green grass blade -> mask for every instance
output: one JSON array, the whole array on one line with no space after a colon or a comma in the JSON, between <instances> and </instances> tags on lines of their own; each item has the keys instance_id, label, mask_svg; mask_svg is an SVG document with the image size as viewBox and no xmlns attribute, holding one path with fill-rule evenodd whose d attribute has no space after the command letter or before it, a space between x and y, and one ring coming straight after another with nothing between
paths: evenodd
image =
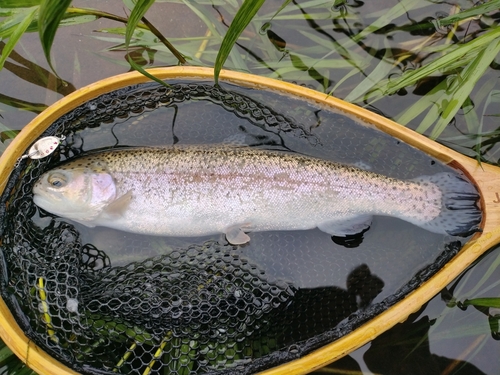
<instances>
[{"instance_id":1,"label":"green grass blade","mask_svg":"<svg viewBox=\"0 0 500 375\"><path fill-rule=\"evenodd\" d=\"M7 345L2 341L0 343L1 348L0 349L0 366L2 366L7 362L13 359L17 358Z\"/></svg>"},{"instance_id":2,"label":"green grass blade","mask_svg":"<svg viewBox=\"0 0 500 375\"><path fill-rule=\"evenodd\" d=\"M26 16L29 12L29 9L21 9L23 10L18 10L14 12L0 22L0 40L8 39L21 22L22 23Z\"/></svg>"},{"instance_id":3,"label":"green grass blade","mask_svg":"<svg viewBox=\"0 0 500 375\"><path fill-rule=\"evenodd\" d=\"M439 115L439 108L437 104L448 86L450 85L451 77L447 77L416 102L409 108L395 117L395 121L406 126L411 121L423 113L429 108L434 112L426 117L420 124L416 131L422 133L424 133L435 121L435 120Z\"/></svg>"},{"instance_id":4,"label":"green grass blade","mask_svg":"<svg viewBox=\"0 0 500 375\"><path fill-rule=\"evenodd\" d=\"M40 4L42 0L0 0L0 7L3 8L24 8L41 5Z\"/></svg>"},{"instance_id":5,"label":"green grass blade","mask_svg":"<svg viewBox=\"0 0 500 375\"><path fill-rule=\"evenodd\" d=\"M496 27L481 36L446 53L441 57L420 68L403 75L402 77L391 84L389 84L385 93L387 95L392 94L405 87L414 84L421 79L431 75L435 73L440 72L456 62L466 64L481 50L485 48L491 43L496 44L495 41L500 38L500 27Z\"/></svg>"},{"instance_id":6,"label":"green grass blade","mask_svg":"<svg viewBox=\"0 0 500 375\"><path fill-rule=\"evenodd\" d=\"M487 307L500 308L500 298L490 297L491 298L485 297L487 298L476 298L468 300L466 300L462 303L466 306L480 306Z\"/></svg>"},{"instance_id":7,"label":"green grass blade","mask_svg":"<svg viewBox=\"0 0 500 375\"><path fill-rule=\"evenodd\" d=\"M480 164L480 152L482 139L481 138L481 131L475 133L477 130L482 128L482 122L479 117L474 107L474 104L470 97L467 97L462 106L463 111L463 115L469 134L478 134L477 140L474 143L474 148L476 152L475 156Z\"/></svg>"},{"instance_id":8,"label":"green grass blade","mask_svg":"<svg viewBox=\"0 0 500 375\"><path fill-rule=\"evenodd\" d=\"M125 37L125 43L127 47L130 43L131 39L136 28L140 21L147 11L155 1L153 0L138 0L135 6L132 10L127 23Z\"/></svg>"},{"instance_id":9,"label":"green grass blade","mask_svg":"<svg viewBox=\"0 0 500 375\"><path fill-rule=\"evenodd\" d=\"M193 11L196 15L197 16L202 20L210 31L212 35L217 37L221 39L222 41L222 37L214 25L214 22L211 21L206 13L203 12L203 9L200 9L198 4L189 0L183 0L183 4L185 5Z\"/></svg>"},{"instance_id":10,"label":"green grass blade","mask_svg":"<svg viewBox=\"0 0 500 375\"><path fill-rule=\"evenodd\" d=\"M431 127L439 117L443 110L442 107L448 103L447 99L443 99L443 92L446 88L441 86L439 89L439 92L437 92L439 99L432 103L429 110L426 114L424 118L417 128L416 131L423 134Z\"/></svg>"},{"instance_id":11,"label":"green grass blade","mask_svg":"<svg viewBox=\"0 0 500 375\"><path fill-rule=\"evenodd\" d=\"M376 86L383 78L387 77L390 72L393 68L393 64L390 62L392 58L392 49L386 46L384 57L379 62L369 75L364 78L344 99L345 101L352 102L357 102L361 100L364 94Z\"/></svg>"},{"instance_id":12,"label":"green grass blade","mask_svg":"<svg viewBox=\"0 0 500 375\"><path fill-rule=\"evenodd\" d=\"M369 65L370 61L373 57L369 55L363 55L359 54L355 51L348 50L341 44L335 40L327 40L314 34L307 31L301 31L301 34L305 36L311 40L315 45L319 46L323 46L327 52L323 57L318 60L324 59L336 52L341 56L353 66L357 68L359 72L364 72Z\"/></svg>"},{"instance_id":13,"label":"green grass blade","mask_svg":"<svg viewBox=\"0 0 500 375\"><path fill-rule=\"evenodd\" d=\"M432 139L436 139L440 135L451 120L462 106L471 93L479 79L481 78L491 63L500 52L500 39L487 45L485 49L479 53L475 59L471 61L463 71L455 77L456 84L452 84L448 91L453 91L450 100L447 105L443 108L444 110L430 135Z\"/></svg>"},{"instance_id":14,"label":"green grass blade","mask_svg":"<svg viewBox=\"0 0 500 375\"><path fill-rule=\"evenodd\" d=\"M270 22L280 13L284 10L286 6L292 2L292 0L285 0L282 4L281 6L274 14L269 20L269 22Z\"/></svg>"},{"instance_id":15,"label":"green grass blade","mask_svg":"<svg viewBox=\"0 0 500 375\"><path fill-rule=\"evenodd\" d=\"M421 2L413 0L403 0L398 2L395 6L384 12L384 14L352 38L352 42L356 43L363 39L368 35L378 30L392 22L396 18L406 13L411 9L424 7L429 5L425 2Z\"/></svg>"},{"instance_id":16,"label":"green grass blade","mask_svg":"<svg viewBox=\"0 0 500 375\"><path fill-rule=\"evenodd\" d=\"M43 0L40 6L38 22L40 41L47 61L54 74L55 70L52 63L50 55L51 48L55 37L55 35L60 23L64 16L67 9L71 3L71 0Z\"/></svg>"},{"instance_id":17,"label":"green grass blade","mask_svg":"<svg viewBox=\"0 0 500 375\"><path fill-rule=\"evenodd\" d=\"M162 85L169 87L169 85L168 84L149 73L139 65L133 61L133 58L128 55L127 54L127 59L131 67L150 79Z\"/></svg>"},{"instance_id":18,"label":"green grass blade","mask_svg":"<svg viewBox=\"0 0 500 375\"><path fill-rule=\"evenodd\" d=\"M440 19L436 21L439 26L446 26L458 22L462 21L469 18L478 16L500 9L500 0L492 0L480 5L470 8L466 10L450 16Z\"/></svg>"},{"instance_id":19,"label":"green grass blade","mask_svg":"<svg viewBox=\"0 0 500 375\"><path fill-rule=\"evenodd\" d=\"M139 65L133 61L131 57L128 53L128 49L133 35L136 28L140 21L144 16L148 9L154 4L155 0L138 0L136 4L132 10L125 30L125 47L127 51L127 59L132 68L138 71L142 74L151 79L163 85L167 84L149 73Z\"/></svg>"},{"instance_id":20,"label":"green grass blade","mask_svg":"<svg viewBox=\"0 0 500 375\"><path fill-rule=\"evenodd\" d=\"M328 94L329 96L336 95L335 92L337 90L340 88L342 84L350 78L360 73L358 69L359 68L353 68L340 79L336 84L329 92Z\"/></svg>"},{"instance_id":21,"label":"green grass blade","mask_svg":"<svg viewBox=\"0 0 500 375\"><path fill-rule=\"evenodd\" d=\"M4 152L8 145L4 143L6 142L4 141L10 140L15 138L20 131L21 130L13 130L4 125L5 124L0 123L0 154ZM2 363L5 360L3 356L5 354L5 350L1 351L0 349L0 367Z\"/></svg>"},{"instance_id":22,"label":"green grass blade","mask_svg":"<svg viewBox=\"0 0 500 375\"><path fill-rule=\"evenodd\" d=\"M222 68L234 45L241 34L256 14L257 12L263 4L265 0L245 0L244 2L236 14L232 22L225 35L216 58L214 70L214 79L217 84L220 71Z\"/></svg>"},{"instance_id":23,"label":"green grass blade","mask_svg":"<svg viewBox=\"0 0 500 375\"><path fill-rule=\"evenodd\" d=\"M38 7L33 7L29 13L26 16L23 21L19 23L10 36L8 41L5 45L2 51L0 58L0 69L1 71L6 60L20 39L31 24L37 11L38 11Z\"/></svg>"}]
</instances>

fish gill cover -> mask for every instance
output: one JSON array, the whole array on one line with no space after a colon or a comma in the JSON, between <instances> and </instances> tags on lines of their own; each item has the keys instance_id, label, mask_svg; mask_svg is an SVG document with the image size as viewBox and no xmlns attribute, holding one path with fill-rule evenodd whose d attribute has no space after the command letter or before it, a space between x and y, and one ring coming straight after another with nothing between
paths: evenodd
<instances>
[{"instance_id":1,"label":"fish gill cover","mask_svg":"<svg viewBox=\"0 0 500 375\"><path fill-rule=\"evenodd\" d=\"M224 373L250 374L298 358L350 332L390 307L430 277L458 252L465 240L428 233L424 244L415 241L423 230L407 224L390 226L380 231L387 219L376 219L366 241L354 250L339 246L316 230L300 233L252 233L252 242L242 247L229 245L217 237L197 239L164 241L162 237L119 237L110 247L82 228L38 210L32 200L32 187L39 176L55 164L94 148L146 143L211 142L241 137L248 144L352 162L361 161L377 167L377 159L392 160L380 167L385 174L405 178L449 170L416 150L405 146L406 156L385 155L386 149L402 147L399 141L381 136L337 114L334 131L321 124L326 111L307 104L299 108L288 103L279 110L279 94L258 101L233 87L226 89L206 84L178 83L168 88L155 84L132 86L103 95L65 114L43 134L67 137L54 156L36 161L24 161L12 174L1 200L1 295L27 336L51 355L76 371L87 374L179 374ZM193 125L183 124L178 115L185 103L196 103ZM207 102L223 108L215 120L205 113ZM152 113L167 108L172 112L172 126L167 130L164 111L157 119ZM383 270L398 260L405 265L385 275ZM344 155L345 151L354 148L357 156ZM402 243L405 248L389 249L395 243ZM141 118L148 111L152 117ZM418 231L410 237L408 230Z\"/></svg>"}]
</instances>

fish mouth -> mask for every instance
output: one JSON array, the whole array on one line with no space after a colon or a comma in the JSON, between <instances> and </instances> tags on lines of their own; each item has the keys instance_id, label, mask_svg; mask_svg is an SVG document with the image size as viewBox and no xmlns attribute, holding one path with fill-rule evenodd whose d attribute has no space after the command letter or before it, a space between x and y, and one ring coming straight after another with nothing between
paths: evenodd
<instances>
[{"instance_id":1,"label":"fish mouth","mask_svg":"<svg viewBox=\"0 0 500 375\"><path fill-rule=\"evenodd\" d=\"M42 190L38 184L35 184L35 185L32 190L33 196L33 201L38 207L43 209L49 212L53 212L53 211L54 202L46 197L43 190Z\"/></svg>"},{"instance_id":2,"label":"fish mouth","mask_svg":"<svg viewBox=\"0 0 500 375\"><path fill-rule=\"evenodd\" d=\"M47 207L50 207L50 202L42 195L38 193L33 190L33 202L39 207L45 210L47 210L46 206Z\"/></svg>"}]
</instances>

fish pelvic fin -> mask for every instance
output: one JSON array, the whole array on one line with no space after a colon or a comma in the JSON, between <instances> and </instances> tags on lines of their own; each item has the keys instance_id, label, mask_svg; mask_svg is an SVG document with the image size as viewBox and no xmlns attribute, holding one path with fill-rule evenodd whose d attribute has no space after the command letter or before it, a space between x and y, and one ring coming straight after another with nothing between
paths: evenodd
<instances>
[{"instance_id":1,"label":"fish pelvic fin","mask_svg":"<svg viewBox=\"0 0 500 375\"><path fill-rule=\"evenodd\" d=\"M226 239L230 244L235 245L241 245L249 242L250 241L250 237L244 232L241 226L230 226L232 227L227 228L224 233L225 233Z\"/></svg>"},{"instance_id":2,"label":"fish pelvic fin","mask_svg":"<svg viewBox=\"0 0 500 375\"><path fill-rule=\"evenodd\" d=\"M423 176L413 180L420 183L431 183L438 187L441 191L442 195L441 201L442 205L440 214L432 220L422 223L414 223L421 227L435 233L447 234L457 236L466 237L478 231L482 218L482 213L478 205L480 196L476 188L473 184L462 177L452 173L444 172L429 176Z\"/></svg>"},{"instance_id":3,"label":"fish pelvic fin","mask_svg":"<svg viewBox=\"0 0 500 375\"><path fill-rule=\"evenodd\" d=\"M340 220L333 220L324 222L317 225L320 230L329 234L332 236L339 237L351 236L354 235L361 234L368 230L371 225L372 219L372 215L359 215L357 216Z\"/></svg>"}]
</instances>

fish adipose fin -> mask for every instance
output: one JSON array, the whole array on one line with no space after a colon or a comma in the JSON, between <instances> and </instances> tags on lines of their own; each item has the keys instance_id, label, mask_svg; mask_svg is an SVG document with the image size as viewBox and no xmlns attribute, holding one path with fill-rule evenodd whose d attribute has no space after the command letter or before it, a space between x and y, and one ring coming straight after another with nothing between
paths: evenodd
<instances>
[{"instance_id":1,"label":"fish adipose fin","mask_svg":"<svg viewBox=\"0 0 500 375\"><path fill-rule=\"evenodd\" d=\"M474 185L458 175L446 172L442 172L431 176L424 176L416 179L413 181L426 182L430 182L438 186L442 193L442 206L440 215L432 220L425 223L417 223L421 227L435 233L446 233L450 235L466 237L478 231L482 218L482 213L477 204L480 197Z\"/></svg>"},{"instance_id":2,"label":"fish adipose fin","mask_svg":"<svg viewBox=\"0 0 500 375\"><path fill-rule=\"evenodd\" d=\"M246 234L240 226L233 226L226 229L225 234L227 240L230 244L235 245L241 245L249 242L250 241L250 237Z\"/></svg>"},{"instance_id":3,"label":"fish adipose fin","mask_svg":"<svg viewBox=\"0 0 500 375\"><path fill-rule=\"evenodd\" d=\"M317 226L320 230L329 234L336 237L344 237L348 235L355 235L360 234L366 231L370 227L372 220L372 215L361 215L352 218L346 219L329 221L321 223Z\"/></svg>"}]
</instances>

